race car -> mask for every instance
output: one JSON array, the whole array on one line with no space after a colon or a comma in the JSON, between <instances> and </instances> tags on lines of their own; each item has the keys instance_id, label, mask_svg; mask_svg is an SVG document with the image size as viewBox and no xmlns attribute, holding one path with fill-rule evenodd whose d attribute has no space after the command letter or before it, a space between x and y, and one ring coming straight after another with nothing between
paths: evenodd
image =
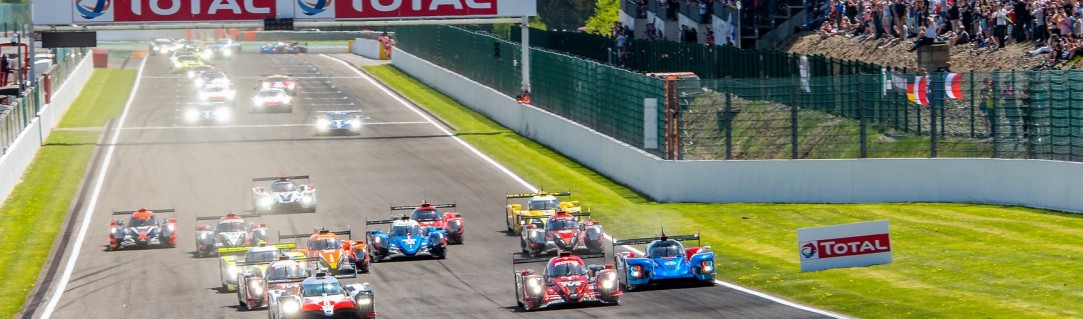
<instances>
[{"instance_id":1,"label":"race car","mask_svg":"<svg viewBox=\"0 0 1083 319\"><path fill-rule=\"evenodd\" d=\"M506 203L508 199L525 198L530 198L527 203L525 208L520 204L506 204L506 221L507 230L517 235L521 234L523 227L528 221L522 217L539 217L544 222L558 210L573 214L581 212L581 208L578 201L562 202L557 197L571 196L571 192L549 193L541 191L537 193L511 194L506 195Z\"/></svg>"},{"instance_id":2,"label":"race car","mask_svg":"<svg viewBox=\"0 0 1083 319\"><path fill-rule=\"evenodd\" d=\"M184 119L187 124L222 124L231 121L233 109L222 103L200 102L186 106L184 110Z\"/></svg>"},{"instance_id":3,"label":"race car","mask_svg":"<svg viewBox=\"0 0 1083 319\"><path fill-rule=\"evenodd\" d=\"M310 276L310 270L315 270L309 265L313 262L304 258L298 259L283 255L276 260L266 263L263 272L251 271L242 272L237 279L238 304L245 310L250 310L268 306L270 302L270 295L300 295L300 283Z\"/></svg>"},{"instance_id":4,"label":"race car","mask_svg":"<svg viewBox=\"0 0 1083 319\"><path fill-rule=\"evenodd\" d=\"M546 267L542 275L537 275L533 269L514 271L516 298L517 304L525 310L530 311L560 304L584 304L588 303L609 304L619 304L619 298L622 294L616 272L612 264L598 265L586 265L582 259L599 258L605 259L603 254L575 256L568 252L562 252L559 256L550 258L533 258L513 259L513 270L515 264L537 263L546 262Z\"/></svg>"},{"instance_id":5,"label":"race car","mask_svg":"<svg viewBox=\"0 0 1083 319\"><path fill-rule=\"evenodd\" d=\"M314 233L306 234L299 234L279 235L279 239L302 238L309 238L307 248L299 251L308 257L318 260L322 268L332 273L354 275L358 272L369 273L369 259L366 251L367 247L362 240L353 241L350 230L338 231L330 231L326 229L314 229ZM346 235L349 240L340 240L337 235Z\"/></svg>"},{"instance_id":6,"label":"race car","mask_svg":"<svg viewBox=\"0 0 1083 319\"><path fill-rule=\"evenodd\" d=\"M208 225L199 225L196 229L196 251L197 257L206 257L218 254L220 248L241 247L248 247L267 240L267 226L261 222L247 223L245 218L261 217L255 214L245 215L238 215L231 212L224 216L206 216L196 217L196 220L217 220L217 225L213 228Z\"/></svg>"},{"instance_id":7,"label":"race car","mask_svg":"<svg viewBox=\"0 0 1083 319\"><path fill-rule=\"evenodd\" d=\"M223 38L218 40L214 43L208 44L201 53L202 57L206 59L229 58L240 51L240 45L231 39Z\"/></svg>"},{"instance_id":8,"label":"race car","mask_svg":"<svg viewBox=\"0 0 1083 319\"><path fill-rule=\"evenodd\" d=\"M665 235L664 230L659 236L652 238L641 238L618 240L613 241L614 246L646 244L646 256L638 256L630 252L624 252L616 253L614 257L617 270L621 275L626 290L631 291L643 286L665 282L689 282L710 285L714 285L715 271L714 256L710 246L684 248L680 241L695 240L699 241L700 237L698 233L694 235L670 236Z\"/></svg>"},{"instance_id":9,"label":"race car","mask_svg":"<svg viewBox=\"0 0 1083 319\"><path fill-rule=\"evenodd\" d=\"M310 212L315 212L317 203L317 194L313 184L302 184L298 185L294 180L308 180L309 176L290 176L282 175L278 177L270 177L254 178L252 182L257 182L272 181L269 190L261 186L253 187L252 191L253 195L253 206L256 212L270 212L285 209L298 210Z\"/></svg>"},{"instance_id":10,"label":"race car","mask_svg":"<svg viewBox=\"0 0 1083 319\"><path fill-rule=\"evenodd\" d=\"M210 86L232 86L232 82L224 72L213 70L204 70L194 77L193 84L197 90Z\"/></svg>"},{"instance_id":11,"label":"race car","mask_svg":"<svg viewBox=\"0 0 1083 319\"><path fill-rule=\"evenodd\" d=\"M341 286L337 278L318 271L314 276L302 280L299 294L290 294L284 291L274 290L269 297L269 319L291 318L375 318L374 293L368 283Z\"/></svg>"},{"instance_id":12,"label":"race car","mask_svg":"<svg viewBox=\"0 0 1083 319\"><path fill-rule=\"evenodd\" d=\"M198 76L204 72L213 71L217 71L214 66L206 65L199 65L191 68L187 72L187 77L190 79L194 79Z\"/></svg>"},{"instance_id":13,"label":"race car","mask_svg":"<svg viewBox=\"0 0 1083 319\"><path fill-rule=\"evenodd\" d=\"M557 213L549 217L545 223L540 226L536 223L526 223L520 237L523 252L535 257L558 251L566 251L573 252L577 249L586 249L591 253L604 253L604 240L602 227L598 222L591 220L583 220L582 217L589 217L589 213L578 213L570 214L559 210ZM537 220L537 217L522 217L526 219Z\"/></svg>"},{"instance_id":14,"label":"race car","mask_svg":"<svg viewBox=\"0 0 1083 319\"><path fill-rule=\"evenodd\" d=\"M455 208L456 204L431 204L427 202L423 202L420 206L391 206L392 213L397 210L412 210L411 219L418 222L424 234L429 227L433 227L444 230L448 243L463 244L464 229L463 220L461 214L457 212L445 212L441 213L436 209L443 208Z\"/></svg>"},{"instance_id":15,"label":"race car","mask_svg":"<svg viewBox=\"0 0 1083 319\"><path fill-rule=\"evenodd\" d=\"M260 80L260 89L266 89L277 88L285 90L288 95L295 95L297 91L298 83L295 79L287 75L276 75L267 76Z\"/></svg>"},{"instance_id":16,"label":"race car","mask_svg":"<svg viewBox=\"0 0 1083 319\"><path fill-rule=\"evenodd\" d=\"M252 101L252 112L280 111L290 113L293 108L293 98L287 94L284 90L277 88L270 88L268 89L262 89L253 96Z\"/></svg>"},{"instance_id":17,"label":"race car","mask_svg":"<svg viewBox=\"0 0 1083 319\"><path fill-rule=\"evenodd\" d=\"M360 115L361 110L351 110L349 111L317 111L315 130L316 135L359 134L365 118Z\"/></svg>"},{"instance_id":18,"label":"race car","mask_svg":"<svg viewBox=\"0 0 1083 319\"><path fill-rule=\"evenodd\" d=\"M305 257L302 253L294 252L296 245L291 243L285 244L267 245L265 241L260 241L258 245L245 247L223 247L218 249L221 287L227 291L234 291L238 289L239 280L246 274L265 273L267 265L283 256L293 259L304 259Z\"/></svg>"},{"instance_id":19,"label":"race car","mask_svg":"<svg viewBox=\"0 0 1083 319\"><path fill-rule=\"evenodd\" d=\"M167 54L171 53L177 49L177 47L173 40L165 38L158 38L152 40L149 48L149 53L152 55Z\"/></svg>"},{"instance_id":20,"label":"race car","mask_svg":"<svg viewBox=\"0 0 1083 319\"><path fill-rule=\"evenodd\" d=\"M404 215L397 219L366 221L366 225L391 224L390 229L386 233L380 230L366 230L367 241L369 245L369 251L371 262L378 262L385 258L404 257L412 257L427 254L436 259L446 259L447 243L443 229L432 227L427 227L427 233L423 233L422 229L418 222Z\"/></svg>"},{"instance_id":21,"label":"race car","mask_svg":"<svg viewBox=\"0 0 1083 319\"><path fill-rule=\"evenodd\" d=\"M216 85L207 85L198 90L197 95L200 102L207 102L220 103L226 106L234 106L235 104L236 91L229 85Z\"/></svg>"},{"instance_id":22,"label":"race car","mask_svg":"<svg viewBox=\"0 0 1083 319\"><path fill-rule=\"evenodd\" d=\"M287 43L283 42L278 42L271 44L266 44L261 46L260 52L266 54L290 54L307 53L307 46L301 45L300 43L296 42Z\"/></svg>"},{"instance_id":23,"label":"race car","mask_svg":"<svg viewBox=\"0 0 1083 319\"><path fill-rule=\"evenodd\" d=\"M177 73L184 72L188 70L204 64L197 56L193 55L189 55L180 55L176 57L172 64L172 72Z\"/></svg>"},{"instance_id":24,"label":"race car","mask_svg":"<svg viewBox=\"0 0 1083 319\"><path fill-rule=\"evenodd\" d=\"M113 216L122 215L130 215L128 222L114 219L110 221L109 240L108 250L118 250L133 247L161 246L170 248L175 247L177 242L176 227L176 218L170 218L162 220L156 216L157 214L172 213L174 209L162 209L150 210L141 208L134 211L121 211L113 212Z\"/></svg>"}]
</instances>

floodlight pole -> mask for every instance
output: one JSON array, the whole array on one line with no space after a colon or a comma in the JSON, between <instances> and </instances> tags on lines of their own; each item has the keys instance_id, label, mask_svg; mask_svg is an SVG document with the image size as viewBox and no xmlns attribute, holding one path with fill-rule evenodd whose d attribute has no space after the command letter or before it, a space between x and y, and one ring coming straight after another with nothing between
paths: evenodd
<instances>
[{"instance_id":1,"label":"floodlight pole","mask_svg":"<svg viewBox=\"0 0 1083 319\"><path fill-rule=\"evenodd\" d=\"M525 16L521 18L521 59L522 89L524 94L529 94L531 89L530 78L530 57L529 34L529 17Z\"/></svg>"},{"instance_id":2,"label":"floodlight pole","mask_svg":"<svg viewBox=\"0 0 1083 319\"><path fill-rule=\"evenodd\" d=\"M35 67L36 55L35 53L36 49L35 45L36 37L34 33L33 13L33 0L28 1L29 6L28 11L31 20L27 27L29 39L28 48L28 57L29 65L23 67L28 67L28 71L29 85L32 86L37 83Z\"/></svg>"}]
</instances>

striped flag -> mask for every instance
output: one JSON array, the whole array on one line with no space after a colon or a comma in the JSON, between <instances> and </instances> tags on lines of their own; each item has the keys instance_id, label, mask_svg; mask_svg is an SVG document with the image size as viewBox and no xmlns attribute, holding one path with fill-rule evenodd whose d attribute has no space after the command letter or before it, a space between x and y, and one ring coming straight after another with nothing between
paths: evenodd
<instances>
[{"instance_id":1,"label":"striped flag","mask_svg":"<svg viewBox=\"0 0 1083 319\"><path fill-rule=\"evenodd\" d=\"M963 75L959 73L947 73L945 79L945 90L947 97L959 100L963 100L962 87L962 79Z\"/></svg>"},{"instance_id":2,"label":"striped flag","mask_svg":"<svg viewBox=\"0 0 1083 319\"><path fill-rule=\"evenodd\" d=\"M927 77L917 76L913 84L907 83L907 96L909 100L920 105L928 105L929 103L927 93Z\"/></svg>"}]
</instances>

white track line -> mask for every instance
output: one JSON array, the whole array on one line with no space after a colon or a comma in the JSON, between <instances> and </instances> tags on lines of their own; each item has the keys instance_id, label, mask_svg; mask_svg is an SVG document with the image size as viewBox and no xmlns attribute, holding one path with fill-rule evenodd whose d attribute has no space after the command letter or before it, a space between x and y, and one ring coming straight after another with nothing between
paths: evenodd
<instances>
[{"instance_id":1,"label":"white track line","mask_svg":"<svg viewBox=\"0 0 1083 319\"><path fill-rule=\"evenodd\" d=\"M207 125L179 126L161 126L133 127L123 128L123 130L176 130L191 129L224 129L247 128L270 128L293 127L311 127L316 125L314 124L278 124L274 125L219 125L221 126ZM428 124L428 122L422 121L405 121L401 122L363 122L363 125L397 125L420 124Z\"/></svg>"},{"instance_id":2,"label":"white track line","mask_svg":"<svg viewBox=\"0 0 1083 319\"><path fill-rule=\"evenodd\" d=\"M469 150L507 175L528 189L532 192L538 192L539 189L528 183L505 167L454 135L423 112L418 109L392 92L382 84L360 71L354 66L340 59L321 54L321 56L337 61L350 69L406 107L412 110L434 126L451 137ZM772 301L790 307L834 318L851 318L844 315L823 310L800 304L757 291L719 280L715 280L715 283L723 286ZM641 255L645 253L631 246L625 245L620 246ZM615 239L608 234L604 234L605 238L611 242Z\"/></svg>"},{"instance_id":3,"label":"white track line","mask_svg":"<svg viewBox=\"0 0 1083 319\"><path fill-rule=\"evenodd\" d=\"M125 105L124 110L117 123L117 128L114 132L107 150L88 204L82 215L83 220L62 276L44 310L41 318L48 319L54 311L61 298L74 270L79 255L81 251L91 219L92 214L96 207L120 133L134 99L139 88L144 68L148 58L144 58L140 65L132 90Z\"/></svg>"}]
</instances>

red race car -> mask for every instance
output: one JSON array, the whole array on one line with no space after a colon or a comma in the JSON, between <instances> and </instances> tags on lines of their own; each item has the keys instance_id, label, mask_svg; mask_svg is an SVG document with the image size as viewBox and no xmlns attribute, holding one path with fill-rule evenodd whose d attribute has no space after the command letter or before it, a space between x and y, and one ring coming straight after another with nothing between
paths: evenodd
<instances>
[{"instance_id":1,"label":"red race car","mask_svg":"<svg viewBox=\"0 0 1083 319\"><path fill-rule=\"evenodd\" d=\"M589 217L590 212L576 213L569 213L559 210L556 214L549 216L546 222L540 222L540 218L527 216L521 217L526 223L521 234L521 247L523 252L535 257L559 251L566 251L573 252L577 249L585 249L590 253L602 253L604 248L603 242L604 238L601 224L596 221L582 218Z\"/></svg>"},{"instance_id":2,"label":"red race car","mask_svg":"<svg viewBox=\"0 0 1083 319\"><path fill-rule=\"evenodd\" d=\"M441 208L455 208L456 204L431 204L427 202L423 202L420 206L392 206L390 210L412 210L411 219L416 220L423 230L427 227L436 227L444 230L447 237L448 243L453 243L462 244L464 239L464 227L462 218L460 213L456 212L443 212L442 214L436 209Z\"/></svg>"},{"instance_id":3,"label":"red race car","mask_svg":"<svg viewBox=\"0 0 1083 319\"><path fill-rule=\"evenodd\" d=\"M285 90L290 95L295 95L298 83L295 79L287 75L270 75L260 80L260 89L267 89L276 88Z\"/></svg>"},{"instance_id":4,"label":"red race car","mask_svg":"<svg viewBox=\"0 0 1083 319\"><path fill-rule=\"evenodd\" d=\"M302 281L299 293L294 294L284 291L273 291L269 297L269 318L273 319L286 318L375 318L376 314L374 306L374 294L368 283L345 285L341 285L335 277L321 272Z\"/></svg>"},{"instance_id":5,"label":"red race car","mask_svg":"<svg viewBox=\"0 0 1083 319\"><path fill-rule=\"evenodd\" d=\"M135 211L116 211L113 215L130 215L128 222L115 220L110 221L109 243L108 250L117 250L132 247L141 247L154 246L175 247L177 242L176 227L176 218L160 219L155 214L172 213L173 209L148 210L143 207Z\"/></svg>"},{"instance_id":6,"label":"red race car","mask_svg":"<svg viewBox=\"0 0 1083 319\"><path fill-rule=\"evenodd\" d=\"M599 265L595 264L586 265L582 259L598 258L605 259L605 254L585 255L581 257L572 255L568 252L561 252L559 256L548 259L536 258L514 259L512 264L548 262L543 274L535 274L533 269L520 270L514 272L517 305L528 311L544 308L561 304L582 304L587 303L610 304L619 304L619 298L622 293L619 288L618 276L612 264Z\"/></svg>"}]
</instances>

